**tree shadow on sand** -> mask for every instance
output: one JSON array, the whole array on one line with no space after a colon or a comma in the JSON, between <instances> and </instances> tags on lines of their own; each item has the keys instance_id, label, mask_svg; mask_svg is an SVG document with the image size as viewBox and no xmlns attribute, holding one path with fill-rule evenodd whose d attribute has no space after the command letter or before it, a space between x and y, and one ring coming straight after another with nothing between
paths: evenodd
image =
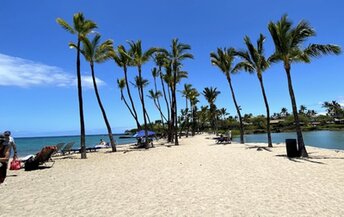
<instances>
[{"instance_id":1,"label":"tree shadow on sand","mask_svg":"<svg viewBox=\"0 0 344 217\"><path fill-rule=\"evenodd\" d=\"M312 156L312 153L309 153L309 157L303 157L291 158L286 155L287 154L275 155L277 157L282 157L287 158L291 161L299 163L309 162L311 163L322 164L326 164L326 163L318 161L315 160L320 160L333 159L344 160L344 157L337 157L321 155L316 155Z\"/></svg>"},{"instance_id":2,"label":"tree shadow on sand","mask_svg":"<svg viewBox=\"0 0 344 217\"><path fill-rule=\"evenodd\" d=\"M270 152L272 152L270 147L260 146L254 145L256 146L247 146L246 149L256 149L258 151L265 151L263 150Z\"/></svg>"}]
</instances>

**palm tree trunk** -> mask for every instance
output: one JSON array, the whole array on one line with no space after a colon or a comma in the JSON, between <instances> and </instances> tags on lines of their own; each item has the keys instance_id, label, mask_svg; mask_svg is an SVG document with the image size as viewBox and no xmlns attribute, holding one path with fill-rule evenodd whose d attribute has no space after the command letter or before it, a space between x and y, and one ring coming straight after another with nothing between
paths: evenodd
<instances>
[{"instance_id":1,"label":"palm tree trunk","mask_svg":"<svg viewBox=\"0 0 344 217\"><path fill-rule=\"evenodd\" d=\"M97 100L103 116L105 124L106 124L107 129L110 142L112 149L113 152L116 152L116 145L113 137L112 130L110 125L104 108L101 101L97 87L94 70L94 66L92 62L90 64L91 68L92 78L95 92Z\"/></svg>"},{"instance_id":2,"label":"palm tree trunk","mask_svg":"<svg viewBox=\"0 0 344 217\"><path fill-rule=\"evenodd\" d=\"M171 116L169 124L168 135L168 142L171 142L171 144L174 140L174 126L175 116L174 118L175 114L174 109L175 108L173 102L170 102L170 114ZM171 92L173 92L173 84L168 90L169 94Z\"/></svg>"},{"instance_id":3,"label":"palm tree trunk","mask_svg":"<svg viewBox=\"0 0 344 217\"><path fill-rule=\"evenodd\" d=\"M268 143L268 147L273 147L272 144L271 132L270 125L270 114L268 101L266 96L265 89L263 83L263 79L261 75L259 76L258 77L260 84L263 96L266 109L267 117L267 129Z\"/></svg>"},{"instance_id":4,"label":"palm tree trunk","mask_svg":"<svg viewBox=\"0 0 344 217\"><path fill-rule=\"evenodd\" d=\"M155 99L154 97L153 101L154 99L154 104L155 104L160 114L161 121L162 125L164 124L163 117L163 113L162 115L160 104L159 97L158 97ZM154 84L155 90L155 94L157 94L157 86L156 77L154 76L153 75L154 79Z\"/></svg>"},{"instance_id":5,"label":"palm tree trunk","mask_svg":"<svg viewBox=\"0 0 344 217\"><path fill-rule=\"evenodd\" d=\"M163 91L163 95L166 103L166 105L168 116L168 121L170 121L170 112L169 108L170 108L167 98L165 89L165 85L163 79L161 71L161 67L159 67L160 77L162 87Z\"/></svg>"},{"instance_id":6,"label":"palm tree trunk","mask_svg":"<svg viewBox=\"0 0 344 217\"><path fill-rule=\"evenodd\" d=\"M81 79L80 60L80 39L78 39L77 46L77 63L76 61L77 67L77 78L78 94L79 106L80 124L80 147L81 159L86 159L87 157L86 153L85 140L85 127L84 120L83 105L82 86Z\"/></svg>"},{"instance_id":7,"label":"palm tree trunk","mask_svg":"<svg viewBox=\"0 0 344 217\"><path fill-rule=\"evenodd\" d=\"M144 123L145 139L145 147L146 149L150 148L148 146L147 137L148 139L147 124L146 110L145 107L144 96L142 84L140 84L139 87L139 89L141 97L142 110L143 114ZM142 76L141 65L138 65L139 77L140 81L142 81Z\"/></svg>"},{"instance_id":8,"label":"palm tree trunk","mask_svg":"<svg viewBox=\"0 0 344 217\"><path fill-rule=\"evenodd\" d=\"M135 120L135 116L128 103L124 96L122 89L121 91L121 100L123 100L126 106L133 117Z\"/></svg>"},{"instance_id":9,"label":"palm tree trunk","mask_svg":"<svg viewBox=\"0 0 344 217\"><path fill-rule=\"evenodd\" d=\"M175 66L174 70L174 74L173 91L172 95L173 94L172 98L174 107L174 116L175 120L173 121L175 121L174 126L175 142L174 140L175 144L175 145L179 145L178 136L178 128L177 113L177 109L176 92L177 75L177 69Z\"/></svg>"},{"instance_id":10,"label":"palm tree trunk","mask_svg":"<svg viewBox=\"0 0 344 217\"><path fill-rule=\"evenodd\" d=\"M285 63L285 69L287 76L289 92L291 100L293 113L294 117L295 124L297 136L298 144L300 153L302 157L308 157L308 154L306 150L304 142L300 124L297 108L296 101L293 89L292 82L291 78L290 71L291 68L289 64Z\"/></svg>"},{"instance_id":11,"label":"palm tree trunk","mask_svg":"<svg viewBox=\"0 0 344 217\"><path fill-rule=\"evenodd\" d=\"M227 80L229 84L231 91L232 96L237 112L239 118L240 128L240 143L243 144L244 144L244 131L242 119L239 107L236 100L233 88L231 83L231 79L228 74L227 76Z\"/></svg>"},{"instance_id":12,"label":"palm tree trunk","mask_svg":"<svg viewBox=\"0 0 344 217\"><path fill-rule=\"evenodd\" d=\"M127 69L125 65L123 68L124 70L125 80L127 92L129 99L131 103L132 109L134 114L134 118L136 122L137 126L137 129L140 130L141 128L141 126L138 120L138 117L135 107L131 94L127 75Z\"/></svg>"}]
</instances>

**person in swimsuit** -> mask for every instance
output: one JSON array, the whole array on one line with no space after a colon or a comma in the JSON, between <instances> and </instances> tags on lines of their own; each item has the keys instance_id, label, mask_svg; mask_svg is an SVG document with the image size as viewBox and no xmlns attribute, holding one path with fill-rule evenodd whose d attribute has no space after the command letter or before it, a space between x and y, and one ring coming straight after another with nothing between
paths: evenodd
<instances>
[{"instance_id":1,"label":"person in swimsuit","mask_svg":"<svg viewBox=\"0 0 344 217\"><path fill-rule=\"evenodd\" d=\"M10 157L10 153L11 147L14 149L14 153L13 158L17 158L17 152L15 143L12 137L11 138L11 133L10 131L6 131L2 134L4 135L4 139L0 141L0 184L4 182L5 179L7 174L8 162Z\"/></svg>"}]
</instances>

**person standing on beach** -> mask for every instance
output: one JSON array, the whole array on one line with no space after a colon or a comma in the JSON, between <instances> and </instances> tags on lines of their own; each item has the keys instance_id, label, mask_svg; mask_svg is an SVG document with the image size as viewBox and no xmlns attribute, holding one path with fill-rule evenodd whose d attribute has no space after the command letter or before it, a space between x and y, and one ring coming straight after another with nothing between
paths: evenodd
<instances>
[{"instance_id":1,"label":"person standing on beach","mask_svg":"<svg viewBox=\"0 0 344 217\"><path fill-rule=\"evenodd\" d=\"M13 159L17 158L17 152L16 145L13 138L11 136L11 132L9 131L5 131L3 134L4 138L0 141L0 184L3 183L6 177L7 173L8 163L10 155L11 148L13 148L14 152Z\"/></svg>"}]
</instances>

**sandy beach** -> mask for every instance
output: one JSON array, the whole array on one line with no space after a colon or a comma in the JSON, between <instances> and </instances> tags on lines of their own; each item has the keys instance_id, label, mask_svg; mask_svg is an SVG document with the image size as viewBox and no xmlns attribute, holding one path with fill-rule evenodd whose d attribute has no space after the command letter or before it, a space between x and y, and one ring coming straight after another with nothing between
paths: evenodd
<instances>
[{"instance_id":1,"label":"sandy beach","mask_svg":"<svg viewBox=\"0 0 344 217\"><path fill-rule=\"evenodd\" d=\"M309 159L287 159L284 144L275 144L273 149L257 151L253 146L266 146L266 144L216 144L211 135L205 134L180 140L180 146L167 147L159 140L156 147L148 150L128 150L128 146L121 147L117 153L111 153L107 150L101 150L96 153L89 153L87 160L81 160L79 153L63 157L55 157L54 167L27 172L23 170L8 172L8 177L0 187L2 200L0 204L0 216L149 216L344 216L344 152L308 147Z\"/></svg>"}]
</instances>

